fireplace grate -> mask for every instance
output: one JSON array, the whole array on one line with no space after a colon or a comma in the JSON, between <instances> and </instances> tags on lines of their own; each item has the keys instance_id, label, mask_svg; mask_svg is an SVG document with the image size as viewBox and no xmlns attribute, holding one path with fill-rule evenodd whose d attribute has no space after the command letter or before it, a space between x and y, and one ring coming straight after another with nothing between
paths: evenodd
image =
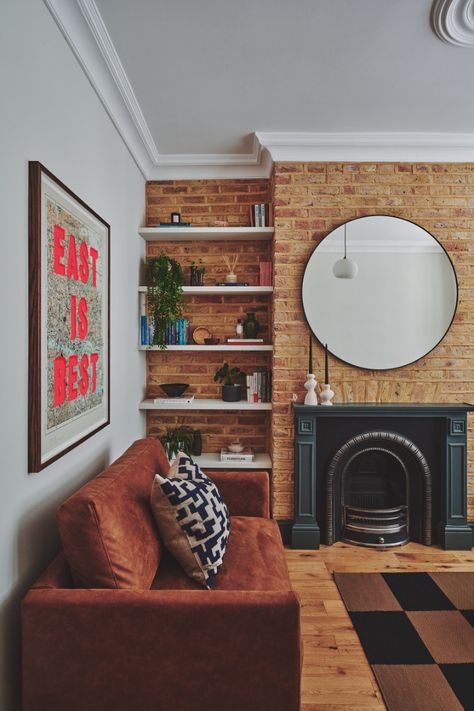
<instances>
[{"instance_id":1,"label":"fireplace grate","mask_svg":"<svg viewBox=\"0 0 474 711\"><path fill-rule=\"evenodd\" d=\"M406 505L388 508L371 508L345 505L343 509L343 540L355 544L374 547L385 547L402 545L409 541L408 529L408 509Z\"/></svg>"}]
</instances>

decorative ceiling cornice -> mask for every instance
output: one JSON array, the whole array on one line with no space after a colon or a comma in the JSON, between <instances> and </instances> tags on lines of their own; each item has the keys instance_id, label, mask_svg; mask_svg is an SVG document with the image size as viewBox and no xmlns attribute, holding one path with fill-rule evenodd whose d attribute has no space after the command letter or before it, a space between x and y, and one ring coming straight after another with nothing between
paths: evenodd
<instances>
[{"instance_id":1,"label":"decorative ceiling cornice","mask_svg":"<svg viewBox=\"0 0 474 711\"><path fill-rule=\"evenodd\" d=\"M415 162L474 162L474 134L455 133L389 132L374 133L348 132L341 133L259 132L256 135L261 145L267 149L274 161L316 162L333 161L347 162L388 161Z\"/></svg>"},{"instance_id":2,"label":"decorative ceiling cornice","mask_svg":"<svg viewBox=\"0 0 474 711\"><path fill-rule=\"evenodd\" d=\"M432 9L432 21L433 27L437 35L444 41L457 46L464 47L474 47L474 0L435 0Z\"/></svg>"},{"instance_id":3,"label":"decorative ceiling cornice","mask_svg":"<svg viewBox=\"0 0 474 711\"><path fill-rule=\"evenodd\" d=\"M149 129L120 59L94 0L43 0L72 50L144 177L149 179L249 178L270 176L273 161L392 161L455 162L474 161L474 134L414 133L305 133L255 132L251 153L244 154L160 154ZM466 36L474 31L474 0L438 0L433 7L433 17L443 18L443 26L464 28L464 46L468 46Z\"/></svg>"},{"instance_id":4,"label":"decorative ceiling cornice","mask_svg":"<svg viewBox=\"0 0 474 711\"><path fill-rule=\"evenodd\" d=\"M43 0L80 64L143 175L147 179L169 179L201 177L219 178L268 176L271 168L269 158L254 139L252 152L248 154L187 155L183 154L172 155L160 154L152 136L124 68L94 0Z\"/></svg>"}]
</instances>

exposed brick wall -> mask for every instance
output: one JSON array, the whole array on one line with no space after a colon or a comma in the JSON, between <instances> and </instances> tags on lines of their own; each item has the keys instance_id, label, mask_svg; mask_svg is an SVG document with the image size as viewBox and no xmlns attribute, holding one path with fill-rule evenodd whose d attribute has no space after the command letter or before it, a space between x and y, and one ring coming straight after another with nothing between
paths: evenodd
<instances>
[{"instance_id":1,"label":"exposed brick wall","mask_svg":"<svg viewBox=\"0 0 474 711\"><path fill-rule=\"evenodd\" d=\"M277 517L291 518L293 514L293 435L290 399L293 392L303 395L302 383L307 367L307 331L301 307L300 290L305 263L314 247L330 231L350 218L383 213L409 219L426 229L439 239L452 258L459 282L459 303L456 318L446 338L432 353L407 367L390 371L357 370L330 357L330 378L337 402L462 402L473 398L474 384L474 164L421 164L277 163L274 170L275 264L273 379L274 384L273 437L274 483L274 512ZM470 517L474 519L474 421L470 421L469 500ZM322 372L322 349L315 347L318 373Z\"/></svg>"},{"instance_id":2,"label":"exposed brick wall","mask_svg":"<svg viewBox=\"0 0 474 711\"><path fill-rule=\"evenodd\" d=\"M186 422L203 430L205 449L215 451L235 433L259 452L267 449L266 439L271 435L273 450L273 507L276 518L291 518L293 514L293 435L290 399L294 391L302 398L302 384L307 366L307 332L301 309L300 286L306 260L318 242L331 230L352 217L383 213L413 220L436 236L450 253L458 276L460 298L456 319L446 338L431 354L410 366L392 371L368 371L352 368L330 357L331 380L337 401L418 402L460 402L474 398L474 164L359 164L323 163L299 164L277 163L271 180L249 180L153 181L147 185L147 225L169 220L170 211L180 211L183 219L198 225L212 225L215 220L227 220L230 225L249 225L249 204L273 200L276 230L273 250L275 285L273 321L275 350L273 354L240 354L238 363L242 368L273 363L273 418L262 414L194 413L186 415ZM174 243L160 245L149 243L148 254L156 254L162 247L185 266L200 255L206 268L206 283L213 283L226 273L221 254L241 252L237 272L240 278L257 283L257 261L272 258L269 244ZM224 359L220 353L188 355L148 353L148 387L189 374L199 395L217 396L212 374ZM210 325L218 338L231 333L243 301L238 297L215 298L192 297L187 300L194 325ZM158 434L184 417L151 413L148 417L148 433ZM469 501L470 518L474 520L474 418L470 420ZM256 315L266 331L271 331L271 315L264 310ZM265 306L266 300L251 298L252 306ZM321 349L314 348L321 372Z\"/></svg>"},{"instance_id":3,"label":"exposed brick wall","mask_svg":"<svg viewBox=\"0 0 474 711\"><path fill-rule=\"evenodd\" d=\"M146 216L148 226L169 220L171 211L181 211L182 221L190 221L197 226L212 226L215 220L226 220L230 225L249 226L251 204L270 201L269 180L253 180L153 181L147 184ZM190 382L189 392L199 397L220 397L220 385L213 381L215 371L226 361L249 373L271 366L271 353L240 352L226 353L209 351L192 354L181 352L153 352L147 354L147 390L150 397L161 394L159 382ZM161 436L167 428L182 422L202 431L204 451L218 451L237 435L244 445L253 447L257 452L270 451L270 413L220 412L160 413L151 411L147 416L147 431L150 436ZM255 285L259 284L259 262L272 260L271 243L263 241L251 242L197 242L147 242L147 257L157 256L162 250L180 262L189 285L189 266L194 262L205 267L204 284L211 285L224 280L228 271L223 256L239 255L236 271L239 280ZM186 296L185 315L190 319L191 327L204 326L223 342L225 337L235 335L236 319L245 317L246 312L254 310L261 329L260 336L271 342L271 296Z\"/></svg>"}]
</instances>

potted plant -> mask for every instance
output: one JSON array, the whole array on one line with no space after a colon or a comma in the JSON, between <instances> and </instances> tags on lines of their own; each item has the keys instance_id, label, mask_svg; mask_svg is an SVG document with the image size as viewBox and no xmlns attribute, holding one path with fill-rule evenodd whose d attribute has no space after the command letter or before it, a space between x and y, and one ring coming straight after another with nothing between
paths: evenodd
<instances>
[{"instance_id":1,"label":"potted plant","mask_svg":"<svg viewBox=\"0 0 474 711\"><path fill-rule=\"evenodd\" d=\"M199 456L202 452L202 439L201 432L183 424L181 424L174 428L168 428L160 440L163 445L168 458L170 461L174 458L179 450L189 455Z\"/></svg>"},{"instance_id":2,"label":"potted plant","mask_svg":"<svg viewBox=\"0 0 474 711\"><path fill-rule=\"evenodd\" d=\"M148 292L148 302L154 323L153 345L158 345L162 350L166 350L166 330L169 322L181 317L183 306L182 287L184 283L184 277L182 269L178 262L162 252L158 257L147 260L146 273Z\"/></svg>"},{"instance_id":3,"label":"potted plant","mask_svg":"<svg viewBox=\"0 0 474 711\"><path fill-rule=\"evenodd\" d=\"M241 398L241 385L238 381L243 377L245 377L245 373L238 367L230 367L226 361L221 368L216 371L214 378L215 382L220 381L222 384L222 400L228 402L238 402Z\"/></svg>"}]
</instances>

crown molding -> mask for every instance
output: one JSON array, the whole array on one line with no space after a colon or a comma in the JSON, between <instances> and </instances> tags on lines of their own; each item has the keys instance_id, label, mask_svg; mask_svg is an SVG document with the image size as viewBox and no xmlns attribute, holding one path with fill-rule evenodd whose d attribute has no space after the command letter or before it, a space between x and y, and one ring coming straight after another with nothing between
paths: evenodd
<instances>
[{"instance_id":1,"label":"crown molding","mask_svg":"<svg viewBox=\"0 0 474 711\"><path fill-rule=\"evenodd\" d=\"M73 52L145 179L269 177L271 169L271 160L266 151L262 151L260 144L254 136L252 152L247 154L160 154L155 143L120 59L94 0L43 0Z\"/></svg>"},{"instance_id":2,"label":"crown molding","mask_svg":"<svg viewBox=\"0 0 474 711\"><path fill-rule=\"evenodd\" d=\"M367 162L371 161L388 162L394 161L405 162L474 162L474 133L396 133L392 132L362 133L258 132L256 135L261 145L267 149L274 161L311 162L339 161L344 162Z\"/></svg>"},{"instance_id":3,"label":"crown molding","mask_svg":"<svg viewBox=\"0 0 474 711\"><path fill-rule=\"evenodd\" d=\"M91 0L43 0L78 61L131 154L142 174L146 177L156 160L158 153L132 88L95 3Z\"/></svg>"},{"instance_id":4,"label":"crown molding","mask_svg":"<svg viewBox=\"0 0 474 711\"><path fill-rule=\"evenodd\" d=\"M474 0L435 0L432 7L432 13L431 17L433 28L439 38L450 44L461 47L474 47Z\"/></svg>"}]
</instances>

